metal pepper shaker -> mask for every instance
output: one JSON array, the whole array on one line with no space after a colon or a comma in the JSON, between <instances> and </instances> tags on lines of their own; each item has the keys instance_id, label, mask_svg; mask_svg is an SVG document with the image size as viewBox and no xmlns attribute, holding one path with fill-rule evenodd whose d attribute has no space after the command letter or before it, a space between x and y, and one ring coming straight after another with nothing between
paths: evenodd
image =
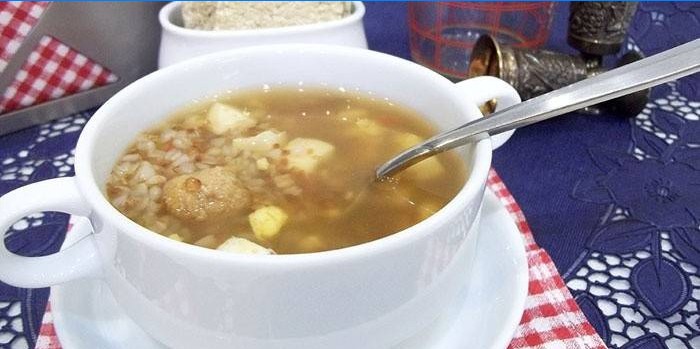
<instances>
[{"instance_id":1,"label":"metal pepper shaker","mask_svg":"<svg viewBox=\"0 0 700 349\"><path fill-rule=\"evenodd\" d=\"M618 53L626 38L629 26L636 12L638 3L634 2L587 2L571 2L567 40L570 45L585 54L601 56Z\"/></svg>"},{"instance_id":2,"label":"metal pepper shaker","mask_svg":"<svg viewBox=\"0 0 700 349\"><path fill-rule=\"evenodd\" d=\"M528 49L515 47L498 43L494 38L488 35L482 35L477 41L472 51L468 71L469 77L488 75L498 77L513 86L518 91L523 101L598 74L605 71L597 57L573 55L541 49ZM598 114L603 109L622 115L637 115L645 106L648 99L648 90L618 98L597 106L588 108L583 111L592 114ZM627 54L618 62L618 66L643 58L639 53L632 51Z\"/></svg>"},{"instance_id":3,"label":"metal pepper shaker","mask_svg":"<svg viewBox=\"0 0 700 349\"><path fill-rule=\"evenodd\" d=\"M599 68L599 63L596 59L588 61L581 57L542 49L529 49L500 44L492 37L488 35L482 35L477 41L472 51L468 72L469 77L488 75L497 77L512 85L525 100L565 86L593 75Z\"/></svg>"}]
</instances>

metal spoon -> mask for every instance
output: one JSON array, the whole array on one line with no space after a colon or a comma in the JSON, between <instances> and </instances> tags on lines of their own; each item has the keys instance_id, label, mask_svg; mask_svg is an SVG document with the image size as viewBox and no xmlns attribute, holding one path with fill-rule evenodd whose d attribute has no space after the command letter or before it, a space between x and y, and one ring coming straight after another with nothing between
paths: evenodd
<instances>
[{"instance_id":1,"label":"metal spoon","mask_svg":"<svg viewBox=\"0 0 700 349\"><path fill-rule=\"evenodd\" d=\"M700 38L649 57L606 72L523 102L461 126L455 129L438 134L422 143L410 148L378 167L375 173L378 179L389 176L429 157L447 150L494 135L541 121L673 80L700 71Z\"/></svg>"}]
</instances>

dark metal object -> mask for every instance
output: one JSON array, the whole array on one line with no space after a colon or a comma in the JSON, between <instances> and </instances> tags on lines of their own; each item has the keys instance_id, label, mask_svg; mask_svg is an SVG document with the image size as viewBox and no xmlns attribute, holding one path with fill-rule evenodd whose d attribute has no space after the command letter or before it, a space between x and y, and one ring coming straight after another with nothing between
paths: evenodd
<instances>
[{"instance_id":1,"label":"dark metal object","mask_svg":"<svg viewBox=\"0 0 700 349\"><path fill-rule=\"evenodd\" d=\"M604 71L600 64L602 62L596 57L586 59L580 56L570 55L546 50L528 49L518 48L500 44L490 36L484 35L479 38L472 51L469 67L469 77L488 75L497 77L507 82L517 90L523 101L596 75ZM648 98L648 90L637 93L632 97L622 97L606 103L604 108L627 115L636 115L644 106ZM625 59L620 62L625 64L640 59L641 55L635 53L626 55ZM594 108L587 108L586 112L596 114L601 112Z\"/></svg>"},{"instance_id":2,"label":"dark metal object","mask_svg":"<svg viewBox=\"0 0 700 349\"><path fill-rule=\"evenodd\" d=\"M583 79L589 76L589 72L597 68L597 62L590 62L590 66L583 58L546 50L516 48L511 46L501 45L492 37L488 35L483 35L477 41L472 51L468 72L470 78L483 75L489 75L497 77L507 82L515 88L524 100L534 97Z\"/></svg>"},{"instance_id":3,"label":"dark metal object","mask_svg":"<svg viewBox=\"0 0 700 349\"><path fill-rule=\"evenodd\" d=\"M17 73L43 36L52 36L113 72L118 78L117 82L0 115L0 135L60 117L101 104L118 91L133 81L157 68L157 56L161 31L156 17L163 3L123 2L54 2L50 4L0 75L0 91L5 91L13 82Z\"/></svg>"},{"instance_id":4,"label":"dark metal object","mask_svg":"<svg viewBox=\"0 0 700 349\"><path fill-rule=\"evenodd\" d=\"M650 98L651 92L651 88L647 88L600 104L601 108L615 115L628 116L635 116L642 112ZM630 51L621 57L616 66L617 68L644 58L642 54L636 51Z\"/></svg>"},{"instance_id":5,"label":"dark metal object","mask_svg":"<svg viewBox=\"0 0 700 349\"><path fill-rule=\"evenodd\" d=\"M596 55L605 55L618 53L625 39L630 23L636 12L638 3L634 2L571 2L567 41L572 46L585 54Z\"/></svg>"}]
</instances>

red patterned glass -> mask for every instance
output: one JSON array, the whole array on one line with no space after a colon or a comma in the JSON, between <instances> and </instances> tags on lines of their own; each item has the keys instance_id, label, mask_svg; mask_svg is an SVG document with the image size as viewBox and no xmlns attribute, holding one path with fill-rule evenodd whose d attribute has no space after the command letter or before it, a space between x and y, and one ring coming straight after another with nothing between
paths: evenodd
<instances>
[{"instance_id":1,"label":"red patterned glass","mask_svg":"<svg viewBox=\"0 0 700 349\"><path fill-rule=\"evenodd\" d=\"M552 14L553 2L409 2L408 7L408 18L410 30L410 47L413 60L430 68L453 80L461 80L466 78L471 49L480 35L485 34L491 35L501 43L521 47L537 48L543 45L548 37Z\"/></svg>"}]
</instances>

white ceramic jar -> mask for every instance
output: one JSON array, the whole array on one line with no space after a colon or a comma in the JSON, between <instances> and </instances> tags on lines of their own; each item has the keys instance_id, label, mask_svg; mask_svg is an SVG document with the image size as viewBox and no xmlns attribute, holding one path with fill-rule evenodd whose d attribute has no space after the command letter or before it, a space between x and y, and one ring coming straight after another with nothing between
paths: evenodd
<instances>
[{"instance_id":1,"label":"white ceramic jar","mask_svg":"<svg viewBox=\"0 0 700 349\"><path fill-rule=\"evenodd\" d=\"M300 43L309 44L324 44L363 48L367 48L367 42L362 21L365 13L365 7L361 1L353 1L351 14L339 20L306 25L248 30L233 30L211 31L190 29L184 28L181 11L182 2L172 2L164 6L159 13L159 19L162 29L159 56L159 67L164 67L191 58L210 53L243 47L264 45Z\"/></svg>"}]
</instances>

